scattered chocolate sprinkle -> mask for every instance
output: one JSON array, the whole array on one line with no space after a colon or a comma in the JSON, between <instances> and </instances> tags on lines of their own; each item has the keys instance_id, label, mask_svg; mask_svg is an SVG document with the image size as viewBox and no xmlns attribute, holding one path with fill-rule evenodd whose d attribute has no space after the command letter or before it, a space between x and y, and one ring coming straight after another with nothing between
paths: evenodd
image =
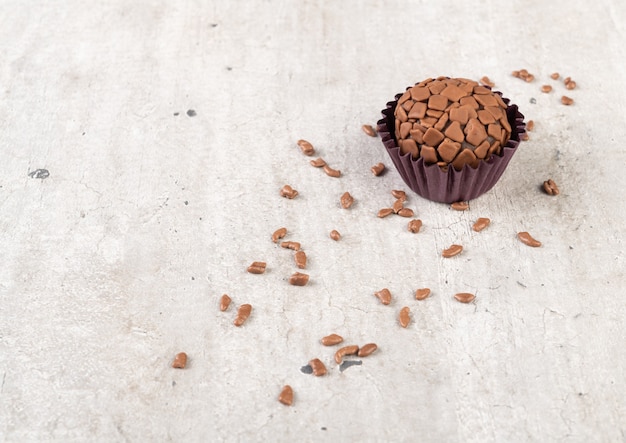
<instances>
[{"instance_id":1,"label":"scattered chocolate sprinkle","mask_svg":"<svg viewBox=\"0 0 626 443\"><path fill-rule=\"evenodd\" d=\"M334 358L337 364L341 364L343 360L343 357L347 355L354 355L358 353L359 349L360 348L356 345L351 345L343 347L336 351Z\"/></svg>"},{"instance_id":2,"label":"scattered chocolate sprinkle","mask_svg":"<svg viewBox=\"0 0 626 443\"><path fill-rule=\"evenodd\" d=\"M534 79L534 75L530 73L525 69L522 69L518 71L513 71L512 74L514 77L519 78L527 82L532 82Z\"/></svg>"},{"instance_id":3,"label":"scattered chocolate sprinkle","mask_svg":"<svg viewBox=\"0 0 626 443\"><path fill-rule=\"evenodd\" d=\"M469 209L469 203L466 201L458 201L460 202L455 202L450 205L451 209L458 211L464 211L468 209Z\"/></svg>"},{"instance_id":4,"label":"scattered chocolate sprinkle","mask_svg":"<svg viewBox=\"0 0 626 443\"><path fill-rule=\"evenodd\" d=\"M306 267L307 259L306 255L304 251L299 250L294 254L294 258L296 266L300 269L305 269Z\"/></svg>"},{"instance_id":5,"label":"scattered chocolate sprinkle","mask_svg":"<svg viewBox=\"0 0 626 443\"><path fill-rule=\"evenodd\" d=\"M312 371L313 375L318 377L326 374L327 370L323 362L317 358L310 360L309 364L312 369Z\"/></svg>"},{"instance_id":6,"label":"scattered chocolate sprinkle","mask_svg":"<svg viewBox=\"0 0 626 443\"><path fill-rule=\"evenodd\" d=\"M373 137L377 137L377 133L375 129L370 125L369 124L366 124L362 125L362 130L369 136Z\"/></svg>"},{"instance_id":7,"label":"scattered chocolate sprinkle","mask_svg":"<svg viewBox=\"0 0 626 443\"><path fill-rule=\"evenodd\" d=\"M560 76L558 72L555 72L550 75L550 77L554 80L560 79L559 78Z\"/></svg>"},{"instance_id":8,"label":"scattered chocolate sprinkle","mask_svg":"<svg viewBox=\"0 0 626 443\"><path fill-rule=\"evenodd\" d=\"M300 269L305 269L306 267L306 254L302 251L296 251L296 252L293 257L297 267Z\"/></svg>"},{"instance_id":9,"label":"scattered chocolate sprinkle","mask_svg":"<svg viewBox=\"0 0 626 443\"><path fill-rule=\"evenodd\" d=\"M544 93L548 93L552 91L552 86L546 84L541 86L541 91Z\"/></svg>"},{"instance_id":10,"label":"scattered chocolate sprinkle","mask_svg":"<svg viewBox=\"0 0 626 443\"><path fill-rule=\"evenodd\" d=\"M443 250L441 255L445 258L450 258L455 256L459 254L463 251L463 246L455 244L453 244L448 248Z\"/></svg>"},{"instance_id":11,"label":"scattered chocolate sprinkle","mask_svg":"<svg viewBox=\"0 0 626 443\"><path fill-rule=\"evenodd\" d=\"M300 148L303 154L307 156L311 156L315 154L315 150L312 144L305 140L301 139L297 141L297 144Z\"/></svg>"},{"instance_id":12,"label":"scattered chocolate sprinkle","mask_svg":"<svg viewBox=\"0 0 626 443\"><path fill-rule=\"evenodd\" d=\"M329 335L322 338L321 341L322 345L327 346L332 346L340 343L343 342L343 337L337 334L334 333Z\"/></svg>"},{"instance_id":13,"label":"scattered chocolate sprinkle","mask_svg":"<svg viewBox=\"0 0 626 443\"><path fill-rule=\"evenodd\" d=\"M301 245L299 242L291 241L284 241L282 242L281 243L281 247L286 249L290 249L295 251L299 251L301 249Z\"/></svg>"},{"instance_id":14,"label":"scattered chocolate sprinkle","mask_svg":"<svg viewBox=\"0 0 626 443\"><path fill-rule=\"evenodd\" d=\"M420 288L415 291L415 298L418 300L423 300L430 296L431 291L429 288Z\"/></svg>"},{"instance_id":15,"label":"scattered chocolate sprinkle","mask_svg":"<svg viewBox=\"0 0 626 443\"><path fill-rule=\"evenodd\" d=\"M296 272L290 276L289 280L289 284L296 286L304 286L308 283L309 279L309 275L302 273Z\"/></svg>"},{"instance_id":16,"label":"scattered chocolate sprinkle","mask_svg":"<svg viewBox=\"0 0 626 443\"><path fill-rule=\"evenodd\" d=\"M558 187L555 182L551 179L547 179L549 180L543 182L543 190L549 195L558 195L560 192Z\"/></svg>"},{"instance_id":17,"label":"scattered chocolate sprinkle","mask_svg":"<svg viewBox=\"0 0 626 443\"><path fill-rule=\"evenodd\" d=\"M575 101L571 98L564 95L561 98L561 103L567 106L572 105L574 102Z\"/></svg>"},{"instance_id":18,"label":"scattered chocolate sprinkle","mask_svg":"<svg viewBox=\"0 0 626 443\"><path fill-rule=\"evenodd\" d=\"M576 82L571 79L571 77L566 77L564 80L564 82L566 89L571 90L576 88Z\"/></svg>"},{"instance_id":19,"label":"scattered chocolate sprinkle","mask_svg":"<svg viewBox=\"0 0 626 443\"><path fill-rule=\"evenodd\" d=\"M392 190L391 193L393 197L397 199L401 199L402 201L406 201L406 192L401 190Z\"/></svg>"},{"instance_id":20,"label":"scattered chocolate sprinkle","mask_svg":"<svg viewBox=\"0 0 626 443\"><path fill-rule=\"evenodd\" d=\"M288 185L284 185L281 189L280 191L280 195L285 198L292 199L294 198L298 195L298 191L292 188L292 187Z\"/></svg>"},{"instance_id":21,"label":"scattered chocolate sprinkle","mask_svg":"<svg viewBox=\"0 0 626 443\"><path fill-rule=\"evenodd\" d=\"M331 177L337 178L341 176L341 171L333 169L328 165L327 164L323 166L323 169L326 174Z\"/></svg>"},{"instance_id":22,"label":"scattered chocolate sprinkle","mask_svg":"<svg viewBox=\"0 0 626 443\"><path fill-rule=\"evenodd\" d=\"M187 360L187 354L183 352L179 352L181 353L176 354L173 362L172 365L173 368L182 369L186 368Z\"/></svg>"},{"instance_id":23,"label":"scattered chocolate sprinkle","mask_svg":"<svg viewBox=\"0 0 626 443\"><path fill-rule=\"evenodd\" d=\"M397 212L398 215L402 217L408 217L406 218L412 217L414 216L414 212L412 209L404 207Z\"/></svg>"},{"instance_id":24,"label":"scattered chocolate sprinkle","mask_svg":"<svg viewBox=\"0 0 626 443\"><path fill-rule=\"evenodd\" d=\"M462 303L468 303L472 302L475 298L475 295L470 293L458 293L454 295L454 298L458 301Z\"/></svg>"},{"instance_id":25,"label":"scattered chocolate sprinkle","mask_svg":"<svg viewBox=\"0 0 626 443\"><path fill-rule=\"evenodd\" d=\"M395 212L394 211L392 208L383 208L378 211L377 215L379 218L383 218L386 217L391 214Z\"/></svg>"},{"instance_id":26,"label":"scattered chocolate sprinkle","mask_svg":"<svg viewBox=\"0 0 626 443\"><path fill-rule=\"evenodd\" d=\"M353 204L354 203L354 199L349 192L346 192L341 196L340 201L341 206L345 209L349 209Z\"/></svg>"},{"instance_id":27,"label":"scattered chocolate sprinkle","mask_svg":"<svg viewBox=\"0 0 626 443\"><path fill-rule=\"evenodd\" d=\"M385 166L383 163L379 163L371 167L371 169L372 173L376 176L380 176L385 170Z\"/></svg>"},{"instance_id":28,"label":"scattered chocolate sprinkle","mask_svg":"<svg viewBox=\"0 0 626 443\"><path fill-rule=\"evenodd\" d=\"M414 219L410 221L409 220L408 227L409 232L414 233L419 233L420 230L422 226L422 221L419 219Z\"/></svg>"},{"instance_id":29,"label":"scattered chocolate sprinkle","mask_svg":"<svg viewBox=\"0 0 626 443\"><path fill-rule=\"evenodd\" d=\"M535 239L527 232L519 232L517 235L520 241L528 246L533 247L539 247L541 246L541 242Z\"/></svg>"},{"instance_id":30,"label":"scattered chocolate sprinkle","mask_svg":"<svg viewBox=\"0 0 626 443\"><path fill-rule=\"evenodd\" d=\"M361 346L357 354L358 357L366 357L370 355L378 349L377 345L374 343L368 343L368 344Z\"/></svg>"},{"instance_id":31,"label":"scattered chocolate sprinkle","mask_svg":"<svg viewBox=\"0 0 626 443\"><path fill-rule=\"evenodd\" d=\"M393 212L397 214L402 208L403 210L404 200L402 199L397 199L392 206Z\"/></svg>"},{"instance_id":32,"label":"scattered chocolate sprinkle","mask_svg":"<svg viewBox=\"0 0 626 443\"><path fill-rule=\"evenodd\" d=\"M252 307L250 304L242 304L239 308L237 314L237 315L234 321L234 325L238 327L242 326L246 321L249 317L251 313Z\"/></svg>"},{"instance_id":33,"label":"scattered chocolate sprinkle","mask_svg":"<svg viewBox=\"0 0 626 443\"><path fill-rule=\"evenodd\" d=\"M220 300L220 311L222 311L222 312L227 310L231 302L231 298L226 294L223 294Z\"/></svg>"},{"instance_id":34,"label":"scattered chocolate sprinkle","mask_svg":"<svg viewBox=\"0 0 626 443\"><path fill-rule=\"evenodd\" d=\"M310 161L310 164L315 167L319 168L325 166L326 164L325 160L322 160L324 159L320 157L318 158Z\"/></svg>"},{"instance_id":35,"label":"scattered chocolate sprinkle","mask_svg":"<svg viewBox=\"0 0 626 443\"><path fill-rule=\"evenodd\" d=\"M278 229L272 234L272 240L275 244L276 243L281 239L284 238L287 233L287 229L284 227L282 227Z\"/></svg>"},{"instance_id":36,"label":"scattered chocolate sprinkle","mask_svg":"<svg viewBox=\"0 0 626 443\"><path fill-rule=\"evenodd\" d=\"M472 228L475 232L479 232L486 228L490 223L490 219L488 218L478 218L474 224L473 224Z\"/></svg>"},{"instance_id":37,"label":"scattered chocolate sprinkle","mask_svg":"<svg viewBox=\"0 0 626 443\"><path fill-rule=\"evenodd\" d=\"M374 293L374 294L380 301L383 305L389 305L391 301L392 297L391 292L386 288L385 288L381 290Z\"/></svg>"},{"instance_id":38,"label":"scattered chocolate sprinkle","mask_svg":"<svg viewBox=\"0 0 626 443\"><path fill-rule=\"evenodd\" d=\"M262 274L265 272L266 268L266 262L261 262L255 261L247 268L247 272L254 274Z\"/></svg>"},{"instance_id":39,"label":"scattered chocolate sprinkle","mask_svg":"<svg viewBox=\"0 0 626 443\"><path fill-rule=\"evenodd\" d=\"M291 406L293 402L293 391L290 385L285 385L282 389L280 394L278 398L279 402L287 406Z\"/></svg>"},{"instance_id":40,"label":"scattered chocolate sprinkle","mask_svg":"<svg viewBox=\"0 0 626 443\"><path fill-rule=\"evenodd\" d=\"M534 125L535 125L533 120L529 120L526 124L526 129L527 131L531 131L534 130Z\"/></svg>"},{"instance_id":41,"label":"scattered chocolate sprinkle","mask_svg":"<svg viewBox=\"0 0 626 443\"><path fill-rule=\"evenodd\" d=\"M332 230L330 233L330 238L336 241L340 240L341 236L341 234L336 230Z\"/></svg>"},{"instance_id":42,"label":"scattered chocolate sprinkle","mask_svg":"<svg viewBox=\"0 0 626 443\"><path fill-rule=\"evenodd\" d=\"M400 324L403 328L405 328L409 325L410 321L410 308L405 306L400 311L398 319Z\"/></svg>"}]
</instances>

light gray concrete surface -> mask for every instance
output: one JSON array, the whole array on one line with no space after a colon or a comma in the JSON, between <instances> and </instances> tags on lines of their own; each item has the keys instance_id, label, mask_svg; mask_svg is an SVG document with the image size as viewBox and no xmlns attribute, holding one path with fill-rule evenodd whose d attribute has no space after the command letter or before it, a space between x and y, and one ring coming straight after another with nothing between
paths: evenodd
<instances>
[{"instance_id":1,"label":"light gray concrete surface","mask_svg":"<svg viewBox=\"0 0 626 443\"><path fill-rule=\"evenodd\" d=\"M626 441L624 192L625 188L625 3L617 0L579 1L278 1L2 1L0 12L0 441L532 441L607 442ZM425 224L417 236L406 232L406 218L377 219L376 211L392 203L390 189L406 189L378 140L364 135L359 126L376 122L385 103L411 83L440 74L478 79L487 74L536 126L495 188L462 213L410 194L407 204ZM342 373L318 339L334 331L350 343L377 342L379 351ZM290 287L286 280L295 269L290 252L271 243L270 234L283 225L308 254L311 283L305 287ZM343 176L336 180L311 167L294 142L305 137ZM327 363L329 374L318 379L299 370L315 356ZM236 306L251 302L253 314L242 328L232 326ZM539 249L526 248L514 235L525 229L544 243ZM293 385L296 402L290 408L276 401L282 385ZM551 176L563 191L557 198L542 194L538 185ZM548 78L555 70L578 81L574 92ZM405 330L397 326L397 314L403 305L412 308L412 324ZM455 259L441 259L440 251L455 241L466 247ZM390 307L379 304L372 293L387 286L395 297ZM173 356L183 350L190 356L187 370L171 369ZM478 216L492 218L492 226L477 235L469 227ZM246 266L257 259L269 263L266 275L247 274ZM533 84L512 78L511 71L524 67L537 76ZM295 200L282 199L277 191L287 182L301 193ZM353 209L340 209L338 197L347 190L357 199ZM463 306L452 298L460 290L477 294L474 303ZM217 300L225 292L234 299L230 311L219 313ZM392 169L376 179L368 169L381 160ZM418 303L412 291L428 285L431 298ZM558 103L565 92L576 100L570 108ZM331 228L344 234L336 244L327 237ZM37 168L49 170L48 178L29 177ZM555 85L553 94L538 91L544 82Z\"/></svg>"}]
</instances>

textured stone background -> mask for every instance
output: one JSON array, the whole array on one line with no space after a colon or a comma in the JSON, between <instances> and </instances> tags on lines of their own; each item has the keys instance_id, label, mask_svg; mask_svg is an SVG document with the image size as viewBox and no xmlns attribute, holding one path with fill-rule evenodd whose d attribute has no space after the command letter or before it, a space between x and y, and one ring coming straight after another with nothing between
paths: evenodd
<instances>
[{"instance_id":1,"label":"textured stone background","mask_svg":"<svg viewBox=\"0 0 626 443\"><path fill-rule=\"evenodd\" d=\"M624 222L625 204L625 3L617 0L585 2L549 1L331 1L177 2L159 1L59 2L3 0L0 11L0 441L110 441L626 441ZM497 186L461 213L411 194L407 204L425 224L417 236L406 232L406 218L375 218L377 210L392 203L390 189L406 189L395 170L375 179L368 169L380 160L391 166L379 140L363 135L360 124L376 122L386 101L412 83L434 75L488 77L537 124ZM348 343L378 342L380 350L342 373L318 339L332 331L343 335ZM268 237L282 225L308 254L311 283L301 289L285 281L295 269L291 252L276 247ZM343 176L335 180L312 168L294 143L307 138ZM318 379L299 370L315 356L327 363L329 375ZM252 316L242 329L232 326L235 305L252 303ZM284 383L293 385L296 403L289 409L275 400ZM569 92L548 77L554 70L573 77L579 88ZM514 235L526 229L545 244L537 250L523 246ZM550 198L537 188L549 176L558 183L563 194ZM404 331L395 320L401 306L411 306L414 322ZM456 241L467 248L461 256L442 260L440 251ZM383 307L371 294L386 286L394 293L394 303ZM526 68L538 78L531 85L509 76L513 69ZM269 263L266 275L250 275L244 270L255 259ZM169 367L175 352L190 354L186 371ZM281 199L277 191L288 182L301 193L296 200ZM475 303L462 306L451 297L462 290L477 294ZM493 224L479 235L470 230L472 221L489 216ZM340 209L339 196L349 190L357 201L351 210ZM220 313L216 307L223 292L234 298L230 312ZM421 303L412 298L413 290L430 286L434 295ZM558 103L563 92L576 99L570 108ZM331 228L345 236L338 244L328 239ZM556 85L551 95L538 92L544 82ZM49 170L48 178L29 177L37 168Z\"/></svg>"}]
</instances>

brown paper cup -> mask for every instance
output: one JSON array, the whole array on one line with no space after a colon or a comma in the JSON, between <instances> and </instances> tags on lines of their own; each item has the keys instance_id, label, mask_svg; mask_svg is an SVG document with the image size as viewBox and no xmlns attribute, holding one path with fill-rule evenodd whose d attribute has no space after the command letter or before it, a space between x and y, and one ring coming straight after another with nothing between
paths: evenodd
<instances>
[{"instance_id":1,"label":"brown paper cup","mask_svg":"<svg viewBox=\"0 0 626 443\"><path fill-rule=\"evenodd\" d=\"M509 99L503 97L503 101L507 104L507 117L512 129L511 138L502 149L500 155L493 155L487 160L481 160L477 168L471 168L467 163L459 172L450 166L445 173L437 164L425 164L423 158L414 159L410 153L402 155L396 140L394 132L395 122L394 112L398 100L403 94L397 94L394 101L387 103L386 109L382 110L383 118L377 122L377 129L384 145L396 168L409 188L424 198L434 201L446 203L471 200L490 190L499 180L520 143L520 135L525 133L524 117L519 111L517 105L511 104Z\"/></svg>"}]
</instances>

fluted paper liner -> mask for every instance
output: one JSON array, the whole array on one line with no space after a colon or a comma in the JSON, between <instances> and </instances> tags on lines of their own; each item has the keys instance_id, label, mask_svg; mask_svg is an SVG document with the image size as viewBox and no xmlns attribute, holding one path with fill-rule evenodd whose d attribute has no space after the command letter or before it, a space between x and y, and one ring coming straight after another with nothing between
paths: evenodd
<instances>
[{"instance_id":1,"label":"fluted paper liner","mask_svg":"<svg viewBox=\"0 0 626 443\"><path fill-rule=\"evenodd\" d=\"M494 154L487 160L481 160L477 168L473 168L467 164L458 172L450 165L445 173L437 164L425 164L423 158L414 159L410 153L402 155L394 133L395 123L394 111L398 100L403 94L397 94L394 101L388 102L382 113L384 117L377 122L377 129L384 145L396 168L409 188L424 198L434 201L446 203L471 200L490 190L499 180L520 143L520 135L525 133L524 117L519 111L517 105L511 104L509 99L502 97L503 101L507 104L507 118L512 129L510 140L503 146L499 155Z\"/></svg>"}]
</instances>

